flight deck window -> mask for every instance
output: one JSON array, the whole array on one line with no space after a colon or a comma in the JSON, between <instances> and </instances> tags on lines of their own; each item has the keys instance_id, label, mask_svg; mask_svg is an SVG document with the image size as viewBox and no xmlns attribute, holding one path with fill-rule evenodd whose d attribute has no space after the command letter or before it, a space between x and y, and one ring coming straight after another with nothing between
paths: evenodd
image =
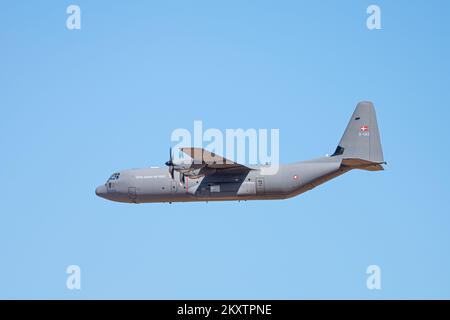
<instances>
[{"instance_id":1,"label":"flight deck window","mask_svg":"<svg viewBox=\"0 0 450 320\"><path fill-rule=\"evenodd\" d=\"M120 173L113 173L115 174L111 175L109 179L108 180L108 181L117 180L119 179Z\"/></svg>"}]
</instances>

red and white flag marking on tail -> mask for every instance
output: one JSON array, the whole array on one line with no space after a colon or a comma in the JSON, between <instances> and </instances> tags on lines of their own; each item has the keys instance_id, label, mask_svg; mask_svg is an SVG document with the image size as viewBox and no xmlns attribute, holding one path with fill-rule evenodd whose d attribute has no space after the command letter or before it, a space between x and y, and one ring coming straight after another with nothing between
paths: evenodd
<instances>
[{"instance_id":1,"label":"red and white flag marking on tail","mask_svg":"<svg viewBox=\"0 0 450 320\"><path fill-rule=\"evenodd\" d=\"M366 125L364 125L360 127L360 131L363 132L367 132L368 130L368 126Z\"/></svg>"}]
</instances>

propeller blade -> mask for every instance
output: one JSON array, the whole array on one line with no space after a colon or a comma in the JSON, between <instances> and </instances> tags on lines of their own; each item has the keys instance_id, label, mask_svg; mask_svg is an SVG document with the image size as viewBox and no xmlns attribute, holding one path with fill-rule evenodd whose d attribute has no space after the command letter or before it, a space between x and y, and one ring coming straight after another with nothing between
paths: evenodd
<instances>
[{"instance_id":1,"label":"propeller blade","mask_svg":"<svg viewBox=\"0 0 450 320\"><path fill-rule=\"evenodd\" d=\"M165 165L171 167L169 166L173 166L173 160L172 149L170 146L169 153L170 153L169 156L169 160L165 162Z\"/></svg>"},{"instance_id":2,"label":"propeller blade","mask_svg":"<svg viewBox=\"0 0 450 320\"><path fill-rule=\"evenodd\" d=\"M172 179L174 179L174 170L173 159L172 148L170 147L169 151L170 155L170 159L164 163L166 164L165 165L169 167L169 172Z\"/></svg>"}]
</instances>

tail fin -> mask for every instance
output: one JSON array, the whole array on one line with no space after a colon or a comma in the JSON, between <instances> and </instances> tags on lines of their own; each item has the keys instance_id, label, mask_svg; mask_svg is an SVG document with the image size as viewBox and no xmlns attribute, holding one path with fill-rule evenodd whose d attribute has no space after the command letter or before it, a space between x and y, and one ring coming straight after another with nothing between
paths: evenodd
<instances>
[{"instance_id":1,"label":"tail fin","mask_svg":"<svg viewBox=\"0 0 450 320\"><path fill-rule=\"evenodd\" d=\"M351 118L335 152L332 156L342 156L342 165L373 171L384 169L381 165L385 163L384 161L374 105L370 102L363 101L358 104Z\"/></svg>"}]
</instances>

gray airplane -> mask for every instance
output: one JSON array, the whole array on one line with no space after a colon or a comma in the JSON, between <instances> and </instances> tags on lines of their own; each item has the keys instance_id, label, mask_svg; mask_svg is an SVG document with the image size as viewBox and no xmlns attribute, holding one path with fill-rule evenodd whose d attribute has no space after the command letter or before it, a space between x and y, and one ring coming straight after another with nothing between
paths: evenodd
<instances>
[{"instance_id":1,"label":"gray airplane","mask_svg":"<svg viewBox=\"0 0 450 320\"><path fill-rule=\"evenodd\" d=\"M165 163L168 168L154 168L132 169L114 173L105 184L96 188L96 195L112 201L131 203L205 201L286 199L308 191L329 180L337 177L353 169L360 169L372 171L383 170L384 161L374 106L371 102L359 102L335 151L331 156L327 157L284 165L280 165L277 173L273 175L262 175L262 166L247 166L236 163L201 148L180 148L183 152L191 157L193 162L186 164L175 164L170 151L170 160Z\"/></svg>"}]
</instances>

